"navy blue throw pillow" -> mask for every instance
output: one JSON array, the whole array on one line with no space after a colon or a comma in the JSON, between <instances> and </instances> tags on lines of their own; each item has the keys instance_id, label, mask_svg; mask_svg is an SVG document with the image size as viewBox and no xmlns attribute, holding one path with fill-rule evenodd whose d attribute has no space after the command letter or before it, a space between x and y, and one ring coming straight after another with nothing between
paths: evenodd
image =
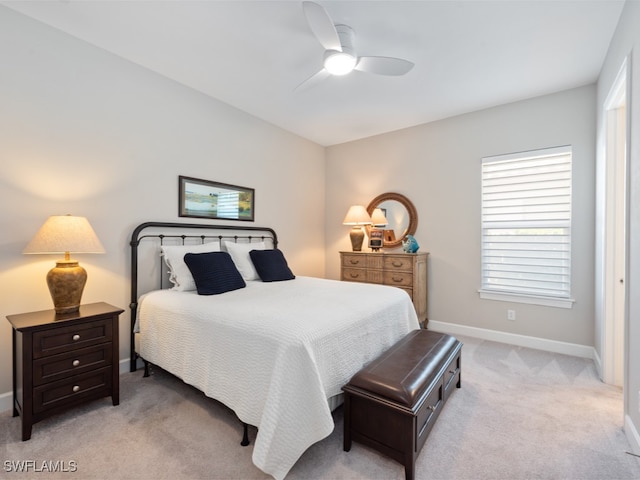
<instances>
[{"instance_id":1,"label":"navy blue throw pillow","mask_svg":"<svg viewBox=\"0 0 640 480\"><path fill-rule=\"evenodd\" d=\"M289 268L286 260L282 252L278 249L273 249L269 250L253 250L249 252L250 257L259 276L263 282L268 282L281 281L295 279L295 276Z\"/></svg>"},{"instance_id":2,"label":"navy blue throw pillow","mask_svg":"<svg viewBox=\"0 0 640 480\"><path fill-rule=\"evenodd\" d=\"M246 287L245 282L235 265L230 255L226 252L208 252L206 253L186 253L183 259L190 270L195 282L198 295L215 295L235 290Z\"/></svg>"}]
</instances>

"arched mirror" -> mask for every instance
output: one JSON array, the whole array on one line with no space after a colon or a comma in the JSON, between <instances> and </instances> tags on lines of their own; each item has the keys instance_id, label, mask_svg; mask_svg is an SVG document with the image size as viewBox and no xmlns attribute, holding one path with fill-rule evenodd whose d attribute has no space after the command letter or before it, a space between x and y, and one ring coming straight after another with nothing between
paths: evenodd
<instances>
[{"instance_id":1,"label":"arched mirror","mask_svg":"<svg viewBox=\"0 0 640 480\"><path fill-rule=\"evenodd\" d=\"M382 209L388 223L384 226L377 226L377 228L383 229L385 233L383 246L386 248L392 248L400 246L406 235L414 235L417 229L418 219L417 211L414 205L408 198L401 194L389 192L377 196L370 202L366 210L371 216L376 208ZM366 226L368 236L370 236L371 226Z\"/></svg>"}]
</instances>

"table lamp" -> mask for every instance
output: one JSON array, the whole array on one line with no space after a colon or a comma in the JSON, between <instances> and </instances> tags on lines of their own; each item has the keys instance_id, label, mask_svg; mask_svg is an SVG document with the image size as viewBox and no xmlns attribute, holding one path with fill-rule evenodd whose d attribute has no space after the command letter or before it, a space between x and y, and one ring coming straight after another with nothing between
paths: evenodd
<instances>
[{"instance_id":1,"label":"table lamp","mask_svg":"<svg viewBox=\"0 0 640 480\"><path fill-rule=\"evenodd\" d=\"M382 227L386 226L388 222L384 213L381 208L375 208L372 213L371 217L372 223L372 227Z\"/></svg>"},{"instance_id":2,"label":"table lamp","mask_svg":"<svg viewBox=\"0 0 640 480\"><path fill-rule=\"evenodd\" d=\"M104 249L87 219L83 217L64 215L62 216L50 216L23 251L26 254L47 254L64 253L64 260L58 260L55 267L49 271L46 277L56 314L65 314L74 313L79 310L80 302L87 277L85 269L78 265L78 261L70 259L70 253L105 253Z\"/></svg>"},{"instance_id":3,"label":"table lamp","mask_svg":"<svg viewBox=\"0 0 640 480\"><path fill-rule=\"evenodd\" d=\"M350 237L353 251L361 251L362 245L364 238L364 232L362 228L363 225L370 225L372 222L371 218L364 206L358 205L350 207L343 221L343 225L352 225L353 227L350 233Z\"/></svg>"}]
</instances>

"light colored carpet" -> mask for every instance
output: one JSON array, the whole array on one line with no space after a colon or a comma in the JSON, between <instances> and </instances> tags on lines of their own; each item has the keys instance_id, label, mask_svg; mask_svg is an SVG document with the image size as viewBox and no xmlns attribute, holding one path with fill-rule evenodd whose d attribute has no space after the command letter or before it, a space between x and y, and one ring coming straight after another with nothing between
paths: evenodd
<instances>
[{"instance_id":1,"label":"light colored carpet","mask_svg":"<svg viewBox=\"0 0 640 480\"><path fill-rule=\"evenodd\" d=\"M630 448L622 430L623 419L621 390L599 382L592 361L460 336L464 344L462 358L462 388L454 390L416 462L417 479L640 479L640 459L626 453ZM252 446L240 447L241 427L233 412L157 368L152 378L143 379L141 371L121 376L121 404L114 408L108 398L33 425L32 440L20 442L20 420L7 412L0 413L0 478L15 479L37 478L128 479L253 479L270 478L251 463ZM334 413L336 428L330 436L306 451L286 479L405 479L403 466L357 443L348 454L342 450L342 408ZM9 471L17 462L30 460L42 471L43 462L77 462L75 473L17 472ZM250 439L255 439L256 430L251 428Z\"/></svg>"}]
</instances>

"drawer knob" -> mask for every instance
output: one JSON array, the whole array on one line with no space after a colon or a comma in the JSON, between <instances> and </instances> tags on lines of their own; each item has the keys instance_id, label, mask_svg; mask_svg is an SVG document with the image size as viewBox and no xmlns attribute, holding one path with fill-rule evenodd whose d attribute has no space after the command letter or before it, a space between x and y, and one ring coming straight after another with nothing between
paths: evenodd
<instances>
[{"instance_id":1,"label":"drawer knob","mask_svg":"<svg viewBox=\"0 0 640 480\"><path fill-rule=\"evenodd\" d=\"M75 368L76 367L80 365L80 361L77 359L73 361L72 364Z\"/></svg>"},{"instance_id":2,"label":"drawer knob","mask_svg":"<svg viewBox=\"0 0 640 480\"><path fill-rule=\"evenodd\" d=\"M451 374L455 374L457 372L454 370L449 370L450 375Z\"/></svg>"},{"instance_id":3,"label":"drawer knob","mask_svg":"<svg viewBox=\"0 0 640 480\"><path fill-rule=\"evenodd\" d=\"M436 408L435 406L429 405L431 406L426 407L433 412L435 412Z\"/></svg>"},{"instance_id":4,"label":"drawer knob","mask_svg":"<svg viewBox=\"0 0 640 480\"><path fill-rule=\"evenodd\" d=\"M73 334L72 340L74 341L78 341L80 339L80 335L79 334L75 334L74 336Z\"/></svg>"},{"instance_id":5,"label":"drawer knob","mask_svg":"<svg viewBox=\"0 0 640 480\"><path fill-rule=\"evenodd\" d=\"M77 385L74 385L72 389L74 393L78 392L80 389L81 388Z\"/></svg>"}]
</instances>

